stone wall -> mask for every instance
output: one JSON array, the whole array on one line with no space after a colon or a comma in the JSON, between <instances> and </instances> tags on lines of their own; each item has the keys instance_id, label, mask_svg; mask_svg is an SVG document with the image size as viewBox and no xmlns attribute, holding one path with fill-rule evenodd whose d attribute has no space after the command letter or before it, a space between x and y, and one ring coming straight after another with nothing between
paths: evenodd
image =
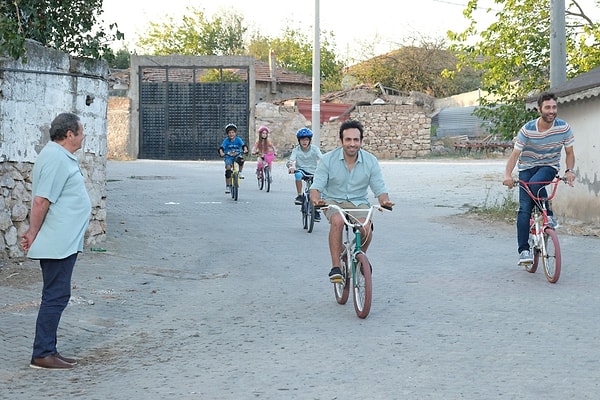
<instances>
[{"instance_id":1,"label":"stone wall","mask_svg":"<svg viewBox=\"0 0 600 400\"><path fill-rule=\"evenodd\" d=\"M363 147L381 159L394 159L423 157L431 152L430 126L431 120L422 106L408 105L371 105L359 106L350 114L350 118L360 121L364 127L364 134ZM323 152L331 150L339 145L339 127L342 122L331 122L323 124L320 132L321 148Z\"/></svg>"},{"instance_id":2,"label":"stone wall","mask_svg":"<svg viewBox=\"0 0 600 400\"><path fill-rule=\"evenodd\" d=\"M127 149L130 147L129 122L131 102L128 97L109 97L108 101L107 120L107 158L115 160L131 160L132 158Z\"/></svg>"},{"instance_id":3,"label":"stone wall","mask_svg":"<svg viewBox=\"0 0 600 400\"><path fill-rule=\"evenodd\" d=\"M0 258L25 256L17 240L28 227L28 215L31 205L31 172L37 155L49 140L49 126L54 117L62 112L72 112L80 116L86 136L83 149L77 152L84 175L93 210L86 238L86 246L105 240L106 225L106 116L108 93L108 70L104 62L71 58L64 53L46 48L32 42L26 42L28 63L0 57L0 157Z\"/></svg>"}]
</instances>

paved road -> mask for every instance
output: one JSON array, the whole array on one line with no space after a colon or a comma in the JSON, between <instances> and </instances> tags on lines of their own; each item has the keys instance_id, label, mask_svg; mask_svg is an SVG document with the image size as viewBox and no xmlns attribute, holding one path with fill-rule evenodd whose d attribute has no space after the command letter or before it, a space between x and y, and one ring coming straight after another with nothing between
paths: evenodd
<instances>
[{"instance_id":1,"label":"paved road","mask_svg":"<svg viewBox=\"0 0 600 400\"><path fill-rule=\"evenodd\" d=\"M374 297L370 316L365 321L356 318L351 302L344 306L336 304L328 279L327 224L322 221L311 235L300 228L300 212L293 204L293 183L281 163L276 166L272 193L259 192L251 176L254 163L249 163L238 203L224 196L222 162L165 162L161 161L108 162L108 236L105 253L85 252L76 266L72 303L64 313L59 334L60 352L83 358L75 371L41 371L28 368L39 285L3 286L0 307L0 399L76 398L95 399L530 399L597 399L600 374L599 322L597 314L600 248L598 239L560 235L565 266L559 283L548 284L542 273L529 274L516 266L515 229L456 217L468 207L499 199L506 193L500 184L504 161L383 163L383 169L396 209L375 219L375 238L368 254L374 266ZM25 263L24 272L36 270L35 264Z\"/></svg>"}]
</instances>

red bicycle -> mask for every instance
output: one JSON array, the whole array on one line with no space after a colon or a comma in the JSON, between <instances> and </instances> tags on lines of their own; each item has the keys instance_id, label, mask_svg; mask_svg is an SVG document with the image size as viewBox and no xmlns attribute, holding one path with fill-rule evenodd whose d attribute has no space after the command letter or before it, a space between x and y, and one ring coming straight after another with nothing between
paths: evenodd
<instances>
[{"instance_id":1,"label":"red bicycle","mask_svg":"<svg viewBox=\"0 0 600 400\"><path fill-rule=\"evenodd\" d=\"M567 180L562 178L557 175L552 181L536 182L528 182L521 180L514 181L532 198L535 204L531 214L530 223L529 246L534 255L533 262L525 265L525 271L535 274L541 258L545 276L550 283L556 283L560 277L561 269L561 253L559 241L556 233L554 229L548 225L548 216L546 206L546 201L551 200L555 196L559 182ZM544 186L552 185L551 194L546 197L540 197L540 192ZM530 189L529 185L543 185L535 195Z\"/></svg>"}]
</instances>

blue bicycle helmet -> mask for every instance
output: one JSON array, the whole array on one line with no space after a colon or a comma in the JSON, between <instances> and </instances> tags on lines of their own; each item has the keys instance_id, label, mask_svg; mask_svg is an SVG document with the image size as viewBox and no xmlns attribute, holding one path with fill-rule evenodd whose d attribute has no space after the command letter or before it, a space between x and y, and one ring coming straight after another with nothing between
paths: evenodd
<instances>
[{"instance_id":1,"label":"blue bicycle helmet","mask_svg":"<svg viewBox=\"0 0 600 400\"><path fill-rule=\"evenodd\" d=\"M298 140L302 138L307 138L312 139L313 135L312 131L310 129L306 128L301 128L297 131L296 135L298 139Z\"/></svg>"},{"instance_id":2,"label":"blue bicycle helmet","mask_svg":"<svg viewBox=\"0 0 600 400\"><path fill-rule=\"evenodd\" d=\"M235 124L231 123L225 126L225 133L229 132L228 131L233 129L236 133L237 131L237 126Z\"/></svg>"}]
</instances>

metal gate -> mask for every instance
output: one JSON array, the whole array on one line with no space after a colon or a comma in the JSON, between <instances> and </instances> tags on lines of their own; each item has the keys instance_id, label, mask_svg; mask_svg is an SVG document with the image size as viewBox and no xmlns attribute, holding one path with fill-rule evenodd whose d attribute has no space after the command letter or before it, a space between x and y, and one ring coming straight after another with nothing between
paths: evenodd
<instances>
[{"instance_id":1,"label":"metal gate","mask_svg":"<svg viewBox=\"0 0 600 400\"><path fill-rule=\"evenodd\" d=\"M248 145L249 123L249 93L248 68L238 67L228 69L224 67L211 68L159 66L161 67L139 67L140 84L139 119L140 133L139 158L146 159L175 160L205 160L218 158L217 150L225 137L224 127L229 123L238 125L238 134Z\"/></svg>"}]
</instances>

